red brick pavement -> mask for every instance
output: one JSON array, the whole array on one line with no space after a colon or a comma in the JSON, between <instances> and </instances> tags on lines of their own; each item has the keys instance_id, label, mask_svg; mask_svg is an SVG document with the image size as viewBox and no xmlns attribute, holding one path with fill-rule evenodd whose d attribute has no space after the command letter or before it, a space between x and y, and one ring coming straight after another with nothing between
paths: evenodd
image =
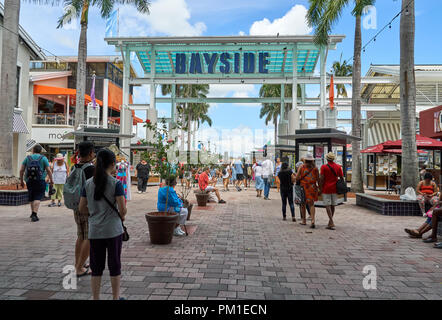
<instances>
[{"instance_id":1,"label":"red brick pavement","mask_svg":"<svg viewBox=\"0 0 442 320\"><path fill-rule=\"evenodd\" d=\"M317 208L317 229L313 230L290 221L282 221L279 197L275 190L271 191L271 202L256 198L252 190L239 192L233 191L221 193L227 204L212 204L205 210L194 207L189 224L197 227L194 233L188 237L174 238L172 245L162 246L150 244L144 213L155 210L157 187L150 187L147 194L134 194L134 199L128 203L129 212L127 222L132 237L123 247L122 295L129 299L442 299L442 252L420 241L408 238L402 230L406 227L416 227L424 221L419 217L396 217L382 216L356 206L351 198L347 204L337 208L336 219L337 231L326 230L327 219L324 208ZM76 235L76 229L71 212L65 208L48 208L46 202L40 209L40 222L30 223L28 206L16 207L0 207L0 299L90 299L89 278L81 278L76 290L63 290L63 266L73 264L73 247ZM365 265L374 265L377 269L377 290L364 290L362 284L364 275L362 271ZM111 299L110 284L106 275L103 282L103 299Z\"/></svg>"}]
</instances>

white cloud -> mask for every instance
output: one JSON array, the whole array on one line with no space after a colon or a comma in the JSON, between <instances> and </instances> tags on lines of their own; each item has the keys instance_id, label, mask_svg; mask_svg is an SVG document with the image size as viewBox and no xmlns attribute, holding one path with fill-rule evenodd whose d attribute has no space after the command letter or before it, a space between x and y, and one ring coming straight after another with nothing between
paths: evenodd
<instances>
[{"instance_id":1,"label":"white cloud","mask_svg":"<svg viewBox=\"0 0 442 320\"><path fill-rule=\"evenodd\" d=\"M265 18L259 21L255 21L252 25L249 31L250 35L275 35L279 33L281 35L302 35L309 34L312 30L308 25L306 20L307 8L302 5L294 5L283 17L275 19L272 23L269 19Z\"/></svg>"},{"instance_id":2,"label":"white cloud","mask_svg":"<svg viewBox=\"0 0 442 320\"><path fill-rule=\"evenodd\" d=\"M217 98L221 97L248 98L258 97L258 90L256 85L250 84L211 84L209 93L207 97L217 97ZM234 105L238 106L247 107L259 107L262 105L255 103L235 103Z\"/></svg>"},{"instance_id":3,"label":"white cloud","mask_svg":"<svg viewBox=\"0 0 442 320\"><path fill-rule=\"evenodd\" d=\"M193 24L190 21L191 17L191 13L185 0L157 0L151 4L150 13L149 15L139 13L133 6L124 6L120 7L120 35L145 36L149 35L152 36L162 35L173 36L198 36L204 33L208 27L202 22L197 22Z\"/></svg>"}]
</instances>

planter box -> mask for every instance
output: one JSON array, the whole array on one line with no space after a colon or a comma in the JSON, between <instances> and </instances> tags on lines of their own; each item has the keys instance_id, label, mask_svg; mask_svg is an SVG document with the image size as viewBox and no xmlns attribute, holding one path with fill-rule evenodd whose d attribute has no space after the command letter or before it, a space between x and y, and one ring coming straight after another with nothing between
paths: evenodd
<instances>
[{"instance_id":1,"label":"planter box","mask_svg":"<svg viewBox=\"0 0 442 320\"><path fill-rule=\"evenodd\" d=\"M24 189L20 190L0 190L0 205L11 206L18 206L28 204L28 193L27 189Z\"/></svg>"},{"instance_id":2,"label":"planter box","mask_svg":"<svg viewBox=\"0 0 442 320\"><path fill-rule=\"evenodd\" d=\"M397 216L423 216L419 206L417 201L413 201L391 200L369 195L357 193L356 196L356 205L364 207L370 209L384 215Z\"/></svg>"}]
</instances>

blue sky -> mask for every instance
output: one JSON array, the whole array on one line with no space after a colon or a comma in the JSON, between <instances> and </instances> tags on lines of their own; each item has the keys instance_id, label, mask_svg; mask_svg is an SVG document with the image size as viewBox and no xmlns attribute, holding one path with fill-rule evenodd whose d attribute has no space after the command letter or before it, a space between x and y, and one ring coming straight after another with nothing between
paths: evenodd
<instances>
[{"instance_id":1,"label":"blue sky","mask_svg":"<svg viewBox=\"0 0 442 320\"><path fill-rule=\"evenodd\" d=\"M120 9L120 35L132 36L215 35L226 35L274 33L287 34L305 34L309 32L305 24L301 6L308 7L308 0L226 0L222 1L214 0L152 0L152 11L150 16L141 16L130 5ZM76 55L79 32L78 22L64 29L56 29L57 18L63 13L63 7L40 6L23 2L21 10L20 23L39 45L57 55ZM438 0L416 1L416 49L415 60L416 64L442 64L442 41L440 41L442 2ZM273 127L265 125L263 120L259 118L259 105L246 106L223 104L211 107L209 114L214 121L214 127L218 130L247 128L273 131ZM362 57L362 73L365 74L371 64L399 64L399 18L392 26L380 35L375 43L370 45ZM336 51L329 51L327 71L335 60L351 58L353 53L354 18L350 12L352 7L348 7L333 30L333 34L343 34L347 37L338 46ZM100 17L97 9L92 9L89 20L88 43L88 53L94 55L115 54L115 50L103 41L105 30L105 21ZM396 14L400 11L401 1L389 0L378 0L376 4L377 30L363 30L363 44L367 41ZM259 86L244 86L229 88L212 88L212 96L257 96ZM137 102L148 102L148 88L139 91L141 95ZM169 106L158 106L160 115L168 114ZM317 95L316 88L307 93L312 96ZM136 114L144 118L143 112Z\"/></svg>"}]
</instances>

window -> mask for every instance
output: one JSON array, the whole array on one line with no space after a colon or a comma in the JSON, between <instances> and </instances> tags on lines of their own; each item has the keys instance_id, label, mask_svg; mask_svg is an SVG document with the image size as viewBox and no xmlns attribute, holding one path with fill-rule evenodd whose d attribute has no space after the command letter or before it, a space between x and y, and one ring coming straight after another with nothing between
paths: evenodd
<instances>
[{"instance_id":1,"label":"window","mask_svg":"<svg viewBox=\"0 0 442 320\"><path fill-rule=\"evenodd\" d=\"M18 107L19 107L19 101L20 85L21 67L19 66L17 66L16 84L17 88L16 97L15 106Z\"/></svg>"}]
</instances>

